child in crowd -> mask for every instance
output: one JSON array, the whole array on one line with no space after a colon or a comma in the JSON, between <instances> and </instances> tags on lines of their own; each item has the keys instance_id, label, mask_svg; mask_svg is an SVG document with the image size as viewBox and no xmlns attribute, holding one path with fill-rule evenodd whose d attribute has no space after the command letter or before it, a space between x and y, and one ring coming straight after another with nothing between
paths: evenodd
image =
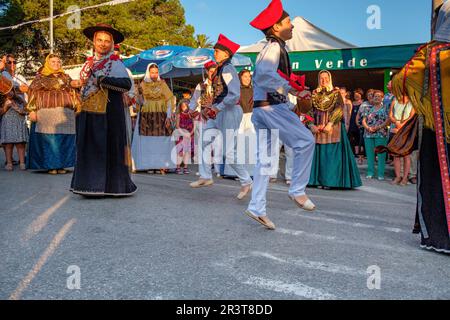
<instances>
[{"instance_id":1,"label":"child in crowd","mask_svg":"<svg viewBox=\"0 0 450 320\"><path fill-rule=\"evenodd\" d=\"M189 111L189 101L184 99L180 101L180 102L177 108L176 117L176 128L178 132L179 137L176 144L177 152L177 165L176 174L190 174L188 166L191 162L191 154L193 149L194 143L194 122ZM181 170L181 166L182 162L184 165L184 171Z\"/></svg>"}]
</instances>

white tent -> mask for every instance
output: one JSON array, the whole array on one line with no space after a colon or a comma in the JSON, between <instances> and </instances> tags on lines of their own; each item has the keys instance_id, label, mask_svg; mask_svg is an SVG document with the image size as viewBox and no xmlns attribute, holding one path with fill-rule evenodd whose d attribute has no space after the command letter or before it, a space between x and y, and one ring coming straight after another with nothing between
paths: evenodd
<instances>
[{"instance_id":1,"label":"white tent","mask_svg":"<svg viewBox=\"0 0 450 320\"><path fill-rule=\"evenodd\" d=\"M297 17L293 20L294 30L293 38L286 43L291 51L310 51L319 50L336 49L352 48L356 47L352 44L342 40L319 28L307 20L301 17ZM261 52L267 41L264 39L255 44L241 47L238 52L242 53Z\"/></svg>"}]
</instances>

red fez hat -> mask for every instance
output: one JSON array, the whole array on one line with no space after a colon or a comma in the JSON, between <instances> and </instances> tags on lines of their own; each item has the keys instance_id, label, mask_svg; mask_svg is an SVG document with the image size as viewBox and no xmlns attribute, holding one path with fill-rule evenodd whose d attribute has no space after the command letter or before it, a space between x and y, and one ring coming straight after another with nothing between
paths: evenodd
<instances>
[{"instance_id":1,"label":"red fez hat","mask_svg":"<svg viewBox=\"0 0 450 320\"><path fill-rule=\"evenodd\" d=\"M233 55L237 52L240 47L241 46L237 44L230 40L222 34L220 34L219 37L217 44L213 47L216 49L218 49L226 51L232 55Z\"/></svg>"},{"instance_id":2,"label":"red fez hat","mask_svg":"<svg viewBox=\"0 0 450 320\"><path fill-rule=\"evenodd\" d=\"M209 70L211 68L215 68L217 67L217 63L211 60L204 64L204 68L207 70Z\"/></svg>"},{"instance_id":3,"label":"red fez hat","mask_svg":"<svg viewBox=\"0 0 450 320\"><path fill-rule=\"evenodd\" d=\"M265 9L249 24L257 29L261 30L265 30L270 28L278 22L282 18L284 10L281 0L273 0L266 9Z\"/></svg>"}]
</instances>

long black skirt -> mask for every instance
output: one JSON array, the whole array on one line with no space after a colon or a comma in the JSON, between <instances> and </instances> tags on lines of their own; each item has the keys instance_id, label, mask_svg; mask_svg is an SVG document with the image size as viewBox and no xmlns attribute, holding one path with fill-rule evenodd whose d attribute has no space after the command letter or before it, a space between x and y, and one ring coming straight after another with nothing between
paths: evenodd
<instances>
[{"instance_id":1,"label":"long black skirt","mask_svg":"<svg viewBox=\"0 0 450 320\"><path fill-rule=\"evenodd\" d=\"M82 112L78 115L76 120L77 130L77 150L76 163L71 185L71 191L77 194L89 196L101 196L105 195L120 196L126 196L131 195L136 192L137 188L132 181L130 176L129 161L130 149L127 142L127 138L124 107L121 93L109 91L109 99L106 114L99 114Z\"/></svg>"},{"instance_id":2,"label":"long black skirt","mask_svg":"<svg viewBox=\"0 0 450 320\"><path fill-rule=\"evenodd\" d=\"M421 246L427 249L446 253L450 253L450 239L447 222L439 161L435 132L429 129L423 129L422 143L420 153L420 164L419 168L420 172L418 199L419 219L422 237ZM450 152L449 144L447 144L447 150Z\"/></svg>"}]
</instances>

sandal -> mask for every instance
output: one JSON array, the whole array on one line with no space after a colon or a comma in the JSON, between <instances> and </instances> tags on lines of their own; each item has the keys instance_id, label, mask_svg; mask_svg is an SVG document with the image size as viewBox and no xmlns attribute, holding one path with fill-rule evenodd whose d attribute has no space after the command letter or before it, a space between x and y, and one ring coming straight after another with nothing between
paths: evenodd
<instances>
[{"instance_id":1,"label":"sandal","mask_svg":"<svg viewBox=\"0 0 450 320\"><path fill-rule=\"evenodd\" d=\"M314 203L309 199L308 199L302 204L297 201L295 197L289 195L289 198L300 208L306 211L310 211L311 212L316 210L316 207Z\"/></svg>"},{"instance_id":2,"label":"sandal","mask_svg":"<svg viewBox=\"0 0 450 320\"><path fill-rule=\"evenodd\" d=\"M275 230L275 226L273 222L271 221L266 217L265 216L266 220L265 220L262 218L257 216L250 212L251 211L246 210L245 213L248 216L264 226L268 229L271 230Z\"/></svg>"},{"instance_id":3,"label":"sandal","mask_svg":"<svg viewBox=\"0 0 450 320\"><path fill-rule=\"evenodd\" d=\"M14 169L13 164L8 164L5 166L5 170L8 171L13 171Z\"/></svg>"},{"instance_id":4,"label":"sandal","mask_svg":"<svg viewBox=\"0 0 450 320\"><path fill-rule=\"evenodd\" d=\"M399 185L402 186L407 186L408 184L408 180L404 180L404 178L400 183Z\"/></svg>"},{"instance_id":5,"label":"sandal","mask_svg":"<svg viewBox=\"0 0 450 320\"><path fill-rule=\"evenodd\" d=\"M252 184L245 186L242 187L240 192L237 197L238 200L243 200L250 192L251 194L252 188ZM243 188L248 188L244 191L242 191Z\"/></svg>"},{"instance_id":6,"label":"sandal","mask_svg":"<svg viewBox=\"0 0 450 320\"><path fill-rule=\"evenodd\" d=\"M183 171L183 172L185 175L189 175L191 173L189 169L187 168L186 167Z\"/></svg>"},{"instance_id":7,"label":"sandal","mask_svg":"<svg viewBox=\"0 0 450 320\"><path fill-rule=\"evenodd\" d=\"M403 178L397 177L391 182L391 185L399 185L401 183L402 179Z\"/></svg>"},{"instance_id":8,"label":"sandal","mask_svg":"<svg viewBox=\"0 0 450 320\"><path fill-rule=\"evenodd\" d=\"M199 188L212 186L214 183L214 181L212 179L208 180L202 179L198 179L200 180L191 183L190 186L190 187L195 188Z\"/></svg>"}]
</instances>

